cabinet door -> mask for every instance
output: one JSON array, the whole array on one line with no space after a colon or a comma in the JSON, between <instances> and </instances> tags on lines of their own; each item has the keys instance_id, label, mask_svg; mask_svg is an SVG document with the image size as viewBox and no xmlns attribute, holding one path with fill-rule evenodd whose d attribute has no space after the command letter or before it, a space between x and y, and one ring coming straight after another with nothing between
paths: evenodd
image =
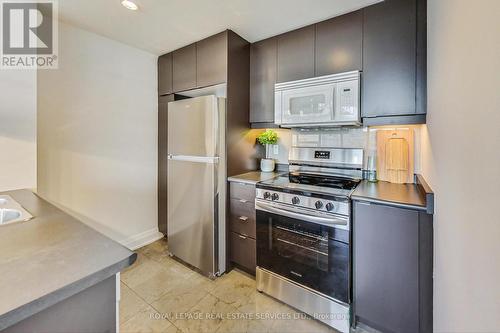
<instances>
[{"instance_id":1,"label":"cabinet door","mask_svg":"<svg viewBox=\"0 0 500 333\"><path fill-rule=\"evenodd\" d=\"M168 161L167 157L168 141L168 137L167 133L168 127L168 102L174 101L174 95L160 96L158 102L158 223L159 231L166 235L167 233L167 167Z\"/></svg>"},{"instance_id":2,"label":"cabinet door","mask_svg":"<svg viewBox=\"0 0 500 333\"><path fill-rule=\"evenodd\" d=\"M249 271L255 274L256 266L256 241L253 239L243 235L234 232L230 232L230 243L231 253L230 255L231 261L245 268Z\"/></svg>"},{"instance_id":3,"label":"cabinet door","mask_svg":"<svg viewBox=\"0 0 500 333\"><path fill-rule=\"evenodd\" d=\"M266 122L270 123L274 122L274 85L276 81L277 49L277 38L271 38L252 44L250 50L250 123Z\"/></svg>"},{"instance_id":4,"label":"cabinet door","mask_svg":"<svg viewBox=\"0 0 500 333\"><path fill-rule=\"evenodd\" d=\"M362 36L363 32L362 23L362 11L357 11L344 15L316 24L315 61L315 75L319 76L356 70L362 70Z\"/></svg>"},{"instance_id":5,"label":"cabinet door","mask_svg":"<svg viewBox=\"0 0 500 333\"><path fill-rule=\"evenodd\" d=\"M163 55L158 58L158 95L160 96L170 94L172 93L172 53L167 54Z\"/></svg>"},{"instance_id":6,"label":"cabinet door","mask_svg":"<svg viewBox=\"0 0 500 333\"><path fill-rule=\"evenodd\" d=\"M204 87L226 82L227 70L227 32L225 31L205 39L197 43L196 50L197 55L196 57L197 87Z\"/></svg>"},{"instance_id":7,"label":"cabinet door","mask_svg":"<svg viewBox=\"0 0 500 333\"><path fill-rule=\"evenodd\" d=\"M426 114L427 106L427 0L417 0L417 37L416 42L417 50L416 59L417 63L416 78L416 114Z\"/></svg>"},{"instance_id":8,"label":"cabinet door","mask_svg":"<svg viewBox=\"0 0 500 333\"><path fill-rule=\"evenodd\" d=\"M362 109L363 117L370 117L394 115L410 115L416 112L415 98L416 90L416 0L387 0L381 3L364 8L363 49Z\"/></svg>"},{"instance_id":9,"label":"cabinet door","mask_svg":"<svg viewBox=\"0 0 500 333\"><path fill-rule=\"evenodd\" d=\"M392 332L419 332L419 300L418 296L419 284L419 213L415 211L374 204L359 202L354 202L353 234L354 288L354 304L356 318L378 330Z\"/></svg>"},{"instance_id":10,"label":"cabinet door","mask_svg":"<svg viewBox=\"0 0 500 333\"><path fill-rule=\"evenodd\" d=\"M191 89L196 88L196 44L192 44L177 50L173 51L172 56L173 85L173 91L178 92Z\"/></svg>"},{"instance_id":11,"label":"cabinet door","mask_svg":"<svg viewBox=\"0 0 500 333\"><path fill-rule=\"evenodd\" d=\"M283 82L297 80L312 77L314 76L314 37L315 28L313 24L306 27L283 34L277 37L278 39L277 64L277 82Z\"/></svg>"}]
</instances>

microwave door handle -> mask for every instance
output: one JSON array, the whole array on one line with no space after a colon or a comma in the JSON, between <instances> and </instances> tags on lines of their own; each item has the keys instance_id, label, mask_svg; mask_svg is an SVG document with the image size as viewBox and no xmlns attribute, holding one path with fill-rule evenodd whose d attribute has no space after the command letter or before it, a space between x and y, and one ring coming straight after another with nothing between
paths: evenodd
<instances>
[{"instance_id":1,"label":"microwave door handle","mask_svg":"<svg viewBox=\"0 0 500 333\"><path fill-rule=\"evenodd\" d=\"M332 93L331 97L332 99L330 104L332 109L331 112L332 119L330 120L335 121L336 119L336 105L337 107L336 98L336 92L337 86L335 85L333 85L332 89Z\"/></svg>"},{"instance_id":2,"label":"microwave door handle","mask_svg":"<svg viewBox=\"0 0 500 333\"><path fill-rule=\"evenodd\" d=\"M348 220L339 218L331 217L323 217L306 214L302 213L298 213L293 211L282 208L278 208L268 203L256 202L256 209L262 210L271 213L288 217L305 221L315 223L326 225L341 225L345 226L348 224Z\"/></svg>"}]
</instances>

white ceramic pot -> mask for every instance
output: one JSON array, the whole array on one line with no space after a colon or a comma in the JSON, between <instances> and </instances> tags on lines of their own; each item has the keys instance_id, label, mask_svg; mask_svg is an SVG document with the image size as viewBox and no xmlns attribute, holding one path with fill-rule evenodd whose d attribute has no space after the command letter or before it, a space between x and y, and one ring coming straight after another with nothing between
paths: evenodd
<instances>
[{"instance_id":1,"label":"white ceramic pot","mask_svg":"<svg viewBox=\"0 0 500 333\"><path fill-rule=\"evenodd\" d=\"M266 172L270 172L274 171L275 167L275 163L274 159L261 159L260 166L261 171Z\"/></svg>"}]
</instances>

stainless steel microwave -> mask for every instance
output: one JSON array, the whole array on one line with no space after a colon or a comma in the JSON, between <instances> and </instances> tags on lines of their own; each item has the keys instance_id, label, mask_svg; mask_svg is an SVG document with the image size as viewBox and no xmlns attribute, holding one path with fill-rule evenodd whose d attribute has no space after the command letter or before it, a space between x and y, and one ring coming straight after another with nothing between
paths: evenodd
<instances>
[{"instance_id":1,"label":"stainless steel microwave","mask_svg":"<svg viewBox=\"0 0 500 333\"><path fill-rule=\"evenodd\" d=\"M349 125L361 125L360 106L360 72L357 71L343 73L275 84L275 124L285 127L327 127Z\"/></svg>"}]
</instances>

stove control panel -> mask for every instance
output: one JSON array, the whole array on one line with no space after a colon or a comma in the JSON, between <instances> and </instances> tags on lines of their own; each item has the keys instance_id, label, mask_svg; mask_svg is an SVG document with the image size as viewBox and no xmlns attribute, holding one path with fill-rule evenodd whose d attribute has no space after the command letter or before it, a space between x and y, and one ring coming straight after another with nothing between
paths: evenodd
<instances>
[{"instance_id":1,"label":"stove control panel","mask_svg":"<svg viewBox=\"0 0 500 333\"><path fill-rule=\"evenodd\" d=\"M299 208L299 207L343 215L348 216L349 214L349 202L344 200L339 201L334 198L319 198L270 190L257 188L256 191L256 198L258 199L290 205Z\"/></svg>"}]
</instances>

